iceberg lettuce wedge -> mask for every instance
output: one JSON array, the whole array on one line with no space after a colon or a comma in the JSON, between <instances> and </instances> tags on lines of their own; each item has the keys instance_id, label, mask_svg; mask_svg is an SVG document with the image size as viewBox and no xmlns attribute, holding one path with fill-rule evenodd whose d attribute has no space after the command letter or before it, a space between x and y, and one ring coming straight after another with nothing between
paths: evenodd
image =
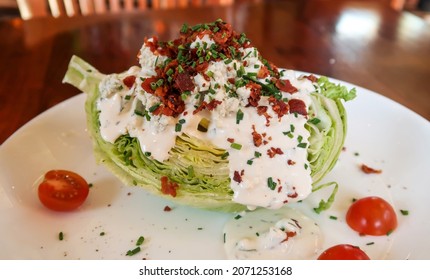
<instances>
[{"instance_id":1,"label":"iceberg lettuce wedge","mask_svg":"<svg viewBox=\"0 0 430 280\"><path fill-rule=\"evenodd\" d=\"M96 102L100 95L99 84L105 75L77 56L73 56L71 60L63 81L76 87L87 94L85 108L87 116L87 127L93 142L96 160L107 168L127 185L139 186L156 195L160 195L179 203L201 208L224 211L240 211L246 209L246 206L238 204L232 201L233 193L231 189L226 151L194 137L183 134L176 138L175 146L169 151L169 159L163 162L155 160L141 150L138 140L127 135L120 136L114 143L104 142L100 132L99 112L97 108ZM309 118L306 127L310 134L308 152L308 160L310 165L312 178L315 186L334 166L342 149L347 129L346 113L342 103L355 97L355 90L349 91L343 86L333 84L326 77L322 77L315 83L315 92L311 94L312 104L309 110ZM162 193L160 180L164 176L180 186L175 196L167 195Z\"/></svg>"}]
</instances>

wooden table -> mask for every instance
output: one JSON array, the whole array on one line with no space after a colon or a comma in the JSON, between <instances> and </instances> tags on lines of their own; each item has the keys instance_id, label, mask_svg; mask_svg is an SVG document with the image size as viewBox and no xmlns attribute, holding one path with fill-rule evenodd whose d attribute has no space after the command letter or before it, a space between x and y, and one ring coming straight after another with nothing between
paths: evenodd
<instances>
[{"instance_id":1,"label":"wooden table","mask_svg":"<svg viewBox=\"0 0 430 280\"><path fill-rule=\"evenodd\" d=\"M0 144L28 121L47 109L79 93L76 89L61 82L71 56L75 54L85 59L105 73L119 72L137 63L136 56L145 36L158 35L161 40L176 38L182 23L194 24L213 21L220 18L231 23L237 31L246 33L253 43L267 59L281 67L316 73L347 81L380 93L402 104L430 120L430 69L430 26L419 18L407 13L396 12L377 1L299 1L264 1L260 3L240 3L227 7L210 7L183 9L143 11L139 13L53 19L42 18L25 21L14 19L0 21Z\"/></svg>"}]
</instances>

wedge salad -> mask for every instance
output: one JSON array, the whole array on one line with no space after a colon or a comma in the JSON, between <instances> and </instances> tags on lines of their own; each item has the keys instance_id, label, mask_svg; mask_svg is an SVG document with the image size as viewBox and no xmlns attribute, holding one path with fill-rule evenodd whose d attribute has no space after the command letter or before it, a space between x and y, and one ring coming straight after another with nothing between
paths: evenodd
<instances>
[{"instance_id":1,"label":"wedge salad","mask_svg":"<svg viewBox=\"0 0 430 280\"><path fill-rule=\"evenodd\" d=\"M214 210L235 211L258 208L279 209L287 203L303 200L311 193L321 187L320 181L334 166L342 149L346 133L346 113L342 102L355 98L355 91L332 83L327 78L310 75L297 76L293 70L281 69L264 59L245 34L235 32L231 25L221 20L210 23L191 26L184 24L180 30L178 38L163 43L155 37L145 39L138 55L138 64L121 73L105 75L77 56L73 56L63 81L78 88L87 94L86 109L88 128L93 141L96 158L126 184L139 186L153 193L186 205Z\"/></svg>"}]
</instances>

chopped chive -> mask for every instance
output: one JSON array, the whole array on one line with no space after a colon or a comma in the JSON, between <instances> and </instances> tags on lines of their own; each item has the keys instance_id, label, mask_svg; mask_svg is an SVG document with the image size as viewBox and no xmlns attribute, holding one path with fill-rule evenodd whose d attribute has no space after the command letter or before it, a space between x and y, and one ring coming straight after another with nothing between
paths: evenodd
<instances>
[{"instance_id":1,"label":"chopped chive","mask_svg":"<svg viewBox=\"0 0 430 280\"><path fill-rule=\"evenodd\" d=\"M89 188L93 187L93 183L90 183L88 184Z\"/></svg>"},{"instance_id":2,"label":"chopped chive","mask_svg":"<svg viewBox=\"0 0 430 280\"><path fill-rule=\"evenodd\" d=\"M321 120L317 118L312 118L314 119L311 119L307 122L314 124L315 125L321 122Z\"/></svg>"},{"instance_id":3,"label":"chopped chive","mask_svg":"<svg viewBox=\"0 0 430 280\"><path fill-rule=\"evenodd\" d=\"M236 124L239 124L242 119L243 121L244 114L241 109L239 109L236 114Z\"/></svg>"},{"instance_id":4,"label":"chopped chive","mask_svg":"<svg viewBox=\"0 0 430 280\"><path fill-rule=\"evenodd\" d=\"M300 143L296 146L302 148L306 148L307 147L307 143Z\"/></svg>"},{"instance_id":5,"label":"chopped chive","mask_svg":"<svg viewBox=\"0 0 430 280\"><path fill-rule=\"evenodd\" d=\"M175 132L180 132L182 129L182 124L178 123L175 125Z\"/></svg>"},{"instance_id":6,"label":"chopped chive","mask_svg":"<svg viewBox=\"0 0 430 280\"><path fill-rule=\"evenodd\" d=\"M256 158L262 157L261 156L262 154L260 152L256 151L255 150L254 155Z\"/></svg>"},{"instance_id":7,"label":"chopped chive","mask_svg":"<svg viewBox=\"0 0 430 280\"><path fill-rule=\"evenodd\" d=\"M63 232L59 232L58 237L61 242L64 238L64 236Z\"/></svg>"},{"instance_id":8,"label":"chopped chive","mask_svg":"<svg viewBox=\"0 0 430 280\"><path fill-rule=\"evenodd\" d=\"M212 78L214 75L215 74L211 71L207 71L206 74L208 76Z\"/></svg>"},{"instance_id":9,"label":"chopped chive","mask_svg":"<svg viewBox=\"0 0 430 280\"><path fill-rule=\"evenodd\" d=\"M267 180L268 187L272 190L274 190L276 187L277 183L273 181L273 178L271 177L270 176Z\"/></svg>"},{"instance_id":10,"label":"chopped chive","mask_svg":"<svg viewBox=\"0 0 430 280\"><path fill-rule=\"evenodd\" d=\"M303 136L299 135L297 138L298 142L301 143L303 139Z\"/></svg>"},{"instance_id":11,"label":"chopped chive","mask_svg":"<svg viewBox=\"0 0 430 280\"><path fill-rule=\"evenodd\" d=\"M142 245L144 241L144 237L142 236L140 236L136 242L136 246L138 246Z\"/></svg>"},{"instance_id":12,"label":"chopped chive","mask_svg":"<svg viewBox=\"0 0 430 280\"><path fill-rule=\"evenodd\" d=\"M226 241L226 233L224 233L223 236L223 243L227 242Z\"/></svg>"},{"instance_id":13,"label":"chopped chive","mask_svg":"<svg viewBox=\"0 0 430 280\"><path fill-rule=\"evenodd\" d=\"M186 122L185 119L181 119L177 122L180 124L184 124Z\"/></svg>"},{"instance_id":14,"label":"chopped chive","mask_svg":"<svg viewBox=\"0 0 430 280\"><path fill-rule=\"evenodd\" d=\"M130 100L131 99L131 95L127 95L123 98L126 100Z\"/></svg>"},{"instance_id":15,"label":"chopped chive","mask_svg":"<svg viewBox=\"0 0 430 280\"><path fill-rule=\"evenodd\" d=\"M126 256L132 256L136 254L141 251L140 247L137 247L132 250L127 251Z\"/></svg>"},{"instance_id":16,"label":"chopped chive","mask_svg":"<svg viewBox=\"0 0 430 280\"><path fill-rule=\"evenodd\" d=\"M173 74L174 72L174 71L171 67L170 69L166 71L166 74L169 76Z\"/></svg>"},{"instance_id":17,"label":"chopped chive","mask_svg":"<svg viewBox=\"0 0 430 280\"><path fill-rule=\"evenodd\" d=\"M226 152L222 155L221 154L221 159L223 159L223 160L228 158L229 154L230 153Z\"/></svg>"},{"instance_id":18,"label":"chopped chive","mask_svg":"<svg viewBox=\"0 0 430 280\"><path fill-rule=\"evenodd\" d=\"M374 245L376 243L374 242L370 242L365 244L369 246L370 245Z\"/></svg>"},{"instance_id":19,"label":"chopped chive","mask_svg":"<svg viewBox=\"0 0 430 280\"><path fill-rule=\"evenodd\" d=\"M333 215L329 216L329 218L333 220L337 220L337 217L335 216L331 216Z\"/></svg>"},{"instance_id":20,"label":"chopped chive","mask_svg":"<svg viewBox=\"0 0 430 280\"><path fill-rule=\"evenodd\" d=\"M151 152L145 152L144 155L148 157L151 156Z\"/></svg>"},{"instance_id":21,"label":"chopped chive","mask_svg":"<svg viewBox=\"0 0 430 280\"><path fill-rule=\"evenodd\" d=\"M103 236L105 235L105 232L99 232L101 233L98 235Z\"/></svg>"},{"instance_id":22,"label":"chopped chive","mask_svg":"<svg viewBox=\"0 0 430 280\"><path fill-rule=\"evenodd\" d=\"M237 150L241 150L242 146L241 144L237 143L233 143L229 146L232 146L230 147Z\"/></svg>"},{"instance_id":23,"label":"chopped chive","mask_svg":"<svg viewBox=\"0 0 430 280\"><path fill-rule=\"evenodd\" d=\"M180 31L182 33L186 33L188 30L188 25L185 23L184 23L181 28Z\"/></svg>"},{"instance_id":24,"label":"chopped chive","mask_svg":"<svg viewBox=\"0 0 430 280\"><path fill-rule=\"evenodd\" d=\"M237 215L233 218L236 220L240 219L242 216L241 215Z\"/></svg>"},{"instance_id":25,"label":"chopped chive","mask_svg":"<svg viewBox=\"0 0 430 280\"><path fill-rule=\"evenodd\" d=\"M160 103L158 103L154 105L149 108L148 111L152 113L153 112L160 106Z\"/></svg>"},{"instance_id":26,"label":"chopped chive","mask_svg":"<svg viewBox=\"0 0 430 280\"><path fill-rule=\"evenodd\" d=\"M294 136L291 131L286 131L288 132L283 132L283 134L288 136L288 137L292 139Z\"/></svg>"},{"instance_id":27,"label":"chopped chive","mask_svg":"<svg viewBox=\"0 0 430 280\"><path fill-rule=\"evenodd\" d=\"M385 234L388 236L392 234L393 230L392 228L391 230L390 230Z\"/></svg>"},{"instance_id":28,"label":"chopped chive","mask_svg":"<svg viewBox=\"0 0 430 280\"><path fill-rule=\"evenodd\" d=\"M406 216L409 215L409 211L407 210L403 210L401 209L400 211L402 215Z\"/></svg>"},{"instance_id":29,"label":"chopped chive","mask_svg":"<svg viewBox=\"0 0 430 280\"><path fill-rule=\"evenodd\" d=\"M248 165L252 165L253 164L253 160L248 160L247 163Z\"/></svg>"},{"instance_id":30,"label":"chopped chive","mask_svg":"<svg viewBox=\"0 0 430 280\"><path fill-rule=\"evenodd\" d=\"M290 131L293 132L295 131L295 126L292 124L290 124Z\"/></svg>"}]
</instances>

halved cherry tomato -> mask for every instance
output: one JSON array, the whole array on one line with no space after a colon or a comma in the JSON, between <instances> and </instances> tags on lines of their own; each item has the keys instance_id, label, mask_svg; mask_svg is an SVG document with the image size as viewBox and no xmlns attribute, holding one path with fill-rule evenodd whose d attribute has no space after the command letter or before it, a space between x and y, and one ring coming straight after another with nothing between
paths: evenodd
<instances>
[{"instance_id":1,"label":"halved cherry tomato","mask_svg":"<svg viewBox=\"0 0 430 280\"><path fill-rule=\"evenodd\" d=\"M52 210L59 211L70 211L75 209L82 205L86 199L89 193L89 186L85 179L78 174L65 170L51 170L46 173L43 181L39 184L38 193L39 199L43 205Z\"/></svg>"},{"instance_id":2,"label":"halved cherry tomato","mask_svg":"<svg viewBox=\"0 0 430 280\"><path fill-rule=\"evenodd\" d=\"M329 248L322 253L318 258L318 260L370 260L370 259L365 252L360 249L359 247L347 244L340 244Z\"/></svg>"},{"instance_id":3,"label":"halved cherry tomato","mask_svg":"<svg viewBox=\"0 0 430 280\"><path fill-rule=\"evenodd\" d=\"M397 226L397 216L392 206L385 200L379 197L373 196L360 199L354 202L350 207L346 215L347 224L354 230L361 234L377 236L390 234Z\"/></svg>"}]
</instances>

